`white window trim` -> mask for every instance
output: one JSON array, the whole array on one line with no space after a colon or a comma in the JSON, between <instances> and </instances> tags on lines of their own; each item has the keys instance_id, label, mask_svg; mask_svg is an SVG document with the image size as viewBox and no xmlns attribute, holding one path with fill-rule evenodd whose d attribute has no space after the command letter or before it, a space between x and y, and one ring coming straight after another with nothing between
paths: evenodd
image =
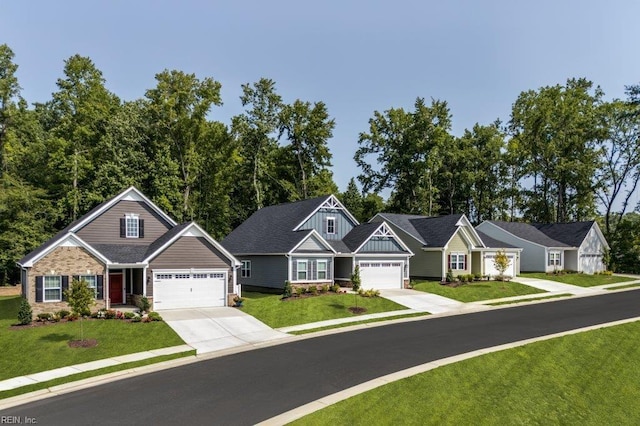
<instances>
[{"instance_id":1,"label":"white window trim","mask_svg":"<svg viewBox=\"0 0 640 426\"><path fill-rule=\"evenodd\" d=\"M553 251L548 253L548 266L552 266L556 267L558 266L562 266L562 259L561 252Z\"/></svg>"},{"instance_id":2,"label":"white window trim","mask_svg":"<svg viewBox=\"0 0 640 426\"><path fill-rule=\"evenodd\" d=\"M62 301L62 277L58 275L49 275L43 277L42 297L43 302L58 302ZM47 290L55 290L56 288L59 292L59 298L55 299L47 299ZM58 282L58 287L47 287L47 278L57 278Z\"/></svg>"},{"instance_id":3,"label":"white window trim","mask_svg":"<svg viewBox=\"0 0 640 426\"><path fill-rule=\"evenodd\" d=\"M459 268L459 267L461 263L463 267L467 267L466 266L465 258L466 254L461 252L452 252L448 255L450 256L449 267L452 271L463 271L467 269L465 268ZM456 260L454 261L454 255ZM462 261L461 259L460 261L461 257L462 255Z\"/></svg>"},{"instance_id":4,"label":"white window trim","mask_svg":"<svg viewBox=\"0 0 640 426\"><path fill-rule=\"evenodd\" d=\"M296 267L296 281L308 281L308 260L304 259L297 259L296 262L297 262ZM300 278L300 272L304 272L305 273L305 277L304 278ZM301 271L300 266L302 263L304 266L304 271Z\"/></svg>"},{"instance_id":5,"label":"white window trim","mask_svg":"<svg viewBox=\"0 0 640 426\"><path fill-rule=\"evenodd\" d=\"M336 218L334 217L327 217L326 220L326 233L329 235L335 235L336 233ZM329 224L331 221L333 230L330 232L329 228Z\"/></svg>"},{"instance_id":6,"label":"white window trim","mask_svg":"<svg viewBox=\"0 0 640 426\"><path fill-rule=\"evenodd\" d=\"M94 298L97 298L97 290L98 292L97 285L97 276L95 275L82 275L78 276L79 281L85 280L89 288L94 290ZM92 278L93 284L92 286L90 282L90 281L87 280L87 278Z\"/></svg>"},{"instance_id":7,"label":"white window trim","mask_svg":"<svg viewBox=\"0 0 640 426\"><path fill-rule=\"evenodd\" d=\"M251 278L251 268L252 270L251 260L242 260L241 263L241 278Z\"/></svg>"},{"instance_id":8,"label":"white window trim","mask_svg":"<svg viewBox=\"0 0 640 426\"><path fill-rule=\"evenodd\" d=\"M327 280L328 272L328 262L325 260L318 260L316 266L317 264L316 268L317 280ZM324 278L320 278L320 273L324 271ZM320 265L324 265L324 269L321 270Z\"/></svg>"},{"instance_id":9,"label":"white window trim","mask_svg":"<svg viewBox=\"0 0 640 426\"><path fill-rule=\"evenodd\" d=\"M125 237L128 238L139 238L139 215L137 214L126 214L125 217ZM130 235L129 220L134 221L135 219L135 235L131 234Z\"/></svg>"}]
</instances>

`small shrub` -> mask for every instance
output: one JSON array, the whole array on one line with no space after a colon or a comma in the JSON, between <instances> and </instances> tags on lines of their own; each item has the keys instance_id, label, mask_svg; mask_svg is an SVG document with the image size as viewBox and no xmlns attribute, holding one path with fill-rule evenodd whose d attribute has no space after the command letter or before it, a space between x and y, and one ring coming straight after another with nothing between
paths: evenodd
<instances>
[{"instance_id":1,"label":"small shrub","mask_svg":"<svg viewBox=\"0 0 640 426\"><path fill-rule=\"evenodd\" d=\"M152 321L162 321L162 318L158 312L153 311L148 313L147 318L151 319L149 320Z\"/></svg>"},{"instance_id":2,"label":"small shrub","mask_svg":"<svg viewBox=\"0 0 640 426\"><path fill-rule=\"evenodd\" d=\"M292 289L291 283L287 280L288 281L285 281L283 293L283 298L287 298L291 297L293 292Z\"/></svg>"},{"instance_id":3,"label":"small shrub","mask_svg":"<svg viewBox=\"0 0 640 426\"><path fill-rule=\"evenodd\" d=\"M22 298L18 313L18 320L19 324L24 325L31 324L33 319L33 315L31 307L29 303L26 298Z\"/></svg>"},{"instance_id":4,"label":"small shrub","mask_svg":"<svg viewBox=\"0 0 640 426\"><path fill-rule=\"evenodd\" d=\"M51 321L55 322L59 322L61 319L61 317L56 313L55 313L51 315Z\"/></svg>"},{"instance_id":5,"label":"small shrub","mask_svg":"<svg viewBox=\"0 0 640 426\"><path fill-rule=\"evenodd\" d=\"M107 319L112 319L116 318L116 312L117 311L109 309L111 310L106 310L104 313L104 318Z\"/></svg>"},{"instance_id":6,"label":"small shrub","mask_svg":"<svg viewBox=\"0 0 640 426\"><path fill-rule=\"evenodd\" d=\"M329 290L329 285L323 285L319 287L319 292L322 293L327 293Z\"/></svg>"},{"instance_id":7,"label":"small shrub","mask_svg":"<svg viewBox=\"0 0 640 426\"><path fill-rule=\"evenodd\" d=\"M612 271L608 270L604 270L606 271L601 271L597 274L608 276L611 276L612 275Z\"/></svg>"},{"instance_id":8,"label":"small shrub","mask_svg":"<svg viewBox=\"0 0 640 426\"><path fill-rule=\"evenodd\" d=\"M466 279L467 277L467 281L471 283L472 282L475 280L475 275L470 273L471 274L467 274Z\"/></svg>"},{"instance_id":9,"label":"small shrub","mask_svg":"<svg viewBox=\"0 0 640 426\"><path fill-rule=\"evenodd\" d=\"M66 310L61 310L57 312L57 314L61 319L65 319L70 313L70 311Z\"/></svg>"},{"instance_id":10,"label":"small shrub","mask_svg":"<svg viewBox=\"0 0 640 426\"><path fill-rule=\"evenodd\" d=\"M37 317L38 321L43 322L45 322L51 320L51 314L49 313L41 313L37 315Z\"/></svg>"},{"instance_id":11,"label":"small shrub","mask_svg":"<svg viewBox=\"0 0 640 426\"><path fill-rule=\"evenodd\" d=\"M75 321L79 319L79 315L76 313L71 313L66 317L68 321Z\"/></svg>"},{"instance_id":12,"label":"small shrub","mask_svg":"<svg viewBox=\"0 0 640 426\"><path fill-rule=\"evenodd\" d=\"M318 290L317 286L313 285L311 287L310 285L307 291L311 294L314 295L316 295L318 294Z\"/></svg>"},{"instance_id":13,"label":"small shrub","mask_svg":"<svg viewBox=\"0 0 640 426\"><path fill-rule=\"evenodd\" d=\"M356 266L352 275L351 274L351 279L352 287L353 291L357 292L360 290L361 284L360 270L359 266Z\"/></svg>"},{"instance_id":14,"label":"small shrub","mask_svg":"<svg viewBox=\"0 0 640 426\"><path fill-rule=\"evenodd\" d=\"M306 291L307 290L303 287L296 287L295 290L297 296L302 296Z\"/></svg>"},{"instance_id":15,"label":"small shrub","mask_svg":"<svg viewBox=\"0 0 640 426\"><path fill-rule=\"evenodd\" d=\"M379 290L371 289L366 290L360 289L358 292L359 295L363 297L373 298L374 297L379 297L380 293L380 291Z\"/></svg>"},{"instance_id":16,"label":"small shrub","mask_svg":"<svg viewBox=\"0 0 640 426\"><path fill-rule=\"evenodd\" d=\"M139 316L135 315L131 318L131 322L136 323L143 321L141 320L143 319Z\"/></svg>"},{"instance_id":17,"label":"small shrub","mask_svg":"<svg viewBox=\"0 0 640 426\"><path fill-rule=\"evenodd\" d=\"M455 279L453 273L451 269L450 268L447 272L445 280L450 283L454 282Z\"/></svg>"},{"instance_id":18,"label":"small shrub","mask_svg":"<svg viewBox=\"0 0 640 426\"><path fill-rule=\"evenodd\" d=\"M140 298L136 306L143 312L148 312L150 308L150 303L147 297L144 297Z\"/></svg>"},{"instance_id":19,"label":"small shrub","mask_svg":"<svg viewBox=\"0 0 640 426\"><path fill-rule=\"evenodd\" d=\"M335 284L331 287L331 291L335 292L336 293L340 293L341 289L340 285L339 284Z\"/></svg>"},{"instance_id":20,"label":"small shrub","mask_svg":"<svg viewBox=\"0 0 640 426\"><path fill-rule=\"evenodd\" d=\"M482 279L482 275L478 273L474 274L474 280L476 281L480 281Z\"/></svg>"},{"instance_id":21,"label":"small shrub","mask_svg":"<svg viewBox=\"0 0 640 426\"><path fill-rule=\"evenodd\" d=\"M131 320L132 319L136 316L133 312L125 312L124 314L124 318L127 319Z\"/></svg>"}]
</instances>

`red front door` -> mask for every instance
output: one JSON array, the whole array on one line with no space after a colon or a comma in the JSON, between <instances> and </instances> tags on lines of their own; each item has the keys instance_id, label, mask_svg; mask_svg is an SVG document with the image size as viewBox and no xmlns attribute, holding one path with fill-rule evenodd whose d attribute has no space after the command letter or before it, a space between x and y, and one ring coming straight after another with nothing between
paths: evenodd
<instances>
[{"instance_id":1,"label":"red front door","mask_svg":"<svg viewBox=\"0 0 640 426\"><path fill-rule=\"evenodd\" d=\"M122 274L109 274L109 296L111 304L123 304L123 278Z\"/></svg>"}]
</instances>

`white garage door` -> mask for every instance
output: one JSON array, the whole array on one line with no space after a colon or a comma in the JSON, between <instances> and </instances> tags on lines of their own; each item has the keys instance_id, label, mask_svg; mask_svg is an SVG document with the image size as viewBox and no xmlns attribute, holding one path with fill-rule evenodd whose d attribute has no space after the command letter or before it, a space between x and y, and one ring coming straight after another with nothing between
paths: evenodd
<instances>
[{"instance_id":1,"label":"white garage door","mask_svg":"<svg viewBox=\"0 0 640 426\"><path fill-rule=\"evenodd\" d=\"M580 256L581 267L580 271L587 274L593 274L597 272L601 271L605 269L604 265L602 261L602 254L584 254Z\"/></svg>"},{"instance_id":2,"label":"white garage door","mask_svg":"<svg viewBox=\"0 0 640 426\"><path fill-rule=\"evenodd\" d=\"M495 258L495 254L487 254L484 259L484 274L488 275L493 277L499 275L499 271L495 267L494 262ZM507 254L509 261L509 265L505 271L505 276L516 277L516 264L515 255L511 254Z\"/></svg>"},{"instance_id":3,"label":"white garage door","mask_svg":"<svg viewBox=\"0 0 640 426\"><path fill-rule=\"evenodd\" d=\"M183 308L216 307L225 306L227 276L227 272L193 272L187 273L183 272L161 271L156 271L154 274L154 295L153 297L154 309L176 309Z\"/></svg>"},{"instance_id":4,"label":"white garage door","mask_svg":"<svg viewBox=\"0 0 640 426\"><path fill-rule=\"evenodd\" d=\"M403 267L403 262L359 262L360 269L361 283L362 288L367 289L395 289L403 287L403 281L402 277Z\"/></svg>"}]
</instances>

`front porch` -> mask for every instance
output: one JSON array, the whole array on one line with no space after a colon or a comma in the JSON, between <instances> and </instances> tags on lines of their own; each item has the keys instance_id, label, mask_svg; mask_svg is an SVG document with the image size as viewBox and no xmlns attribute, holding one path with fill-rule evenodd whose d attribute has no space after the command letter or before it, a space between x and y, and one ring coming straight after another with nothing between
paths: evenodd
<instances>
[{"instance_id":1,"label":"front porch","mask_svg":"<svg viewBox=\"0 0 640 426\"><path fill-rule=\"evenodd\" d=\"M108 288L107 299L107 308L123 311L136 310L141 306L142 298L146 296L145 276L146 272L146 266L135 266L129 267L107 268L107 284ZM149 305L152 306L152 299L148 298Z\"/></svg>"}]
</instances>

